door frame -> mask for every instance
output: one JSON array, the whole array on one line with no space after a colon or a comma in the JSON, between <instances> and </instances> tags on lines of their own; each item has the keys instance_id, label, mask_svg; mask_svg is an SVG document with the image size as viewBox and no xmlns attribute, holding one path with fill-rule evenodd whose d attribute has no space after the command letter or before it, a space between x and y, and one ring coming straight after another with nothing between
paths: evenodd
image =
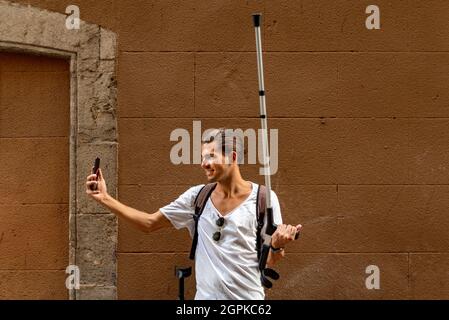
<instances>
[{"instance_id":1,"label":"door frame","mask_svg":"<svg viewBox=\"0 0 449 320\"><path fill-rule=\"evenodd\" d=\"M99 26L81 21L79 30L69 30L66 26L66 15L37 8L0 0L0 51L41 55L66 59L70 64L70 145L69 160L70 165L69 196L69 265L78 266L80 273L80 288L69 290L69 298L73 300L80 299L117 299L117 269L116 260L117 238L117 220L115 216L87 197L85 193L85 180L96 156L102 158L102 171L108 182L108 191L112 196L117 197L118 161L118 153L116 103L117 84L116 79L116 34Z\"/></svg>"}]
</instances>

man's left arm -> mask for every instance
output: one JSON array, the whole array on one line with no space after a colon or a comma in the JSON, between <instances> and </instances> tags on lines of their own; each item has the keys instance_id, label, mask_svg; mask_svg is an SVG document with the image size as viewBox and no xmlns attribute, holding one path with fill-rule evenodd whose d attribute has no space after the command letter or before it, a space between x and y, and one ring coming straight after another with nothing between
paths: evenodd
<instances>
[{"instance_id":1,"label":"man's left arm","mask_svg":"<svg viewBox=\"0 0 449 320\"><path fill-rule=\"evenodd\" d=\"M296 233L299 232L302 227L303 226L299 224L296 226L283 224L278 226L275 232L272 236L271 243L271 248L268 257L267 262L267 266L271 268L281 259L286 255L284 249L287 244L295 239Z\"/></svg>"}]
</instances>

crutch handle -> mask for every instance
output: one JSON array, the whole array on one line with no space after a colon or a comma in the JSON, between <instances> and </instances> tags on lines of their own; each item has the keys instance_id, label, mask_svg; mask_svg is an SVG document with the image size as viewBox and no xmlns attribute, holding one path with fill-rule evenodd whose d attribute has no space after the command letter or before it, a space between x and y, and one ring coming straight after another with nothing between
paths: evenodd
<instances>
[{"instance_id":1,"label":"crutch handle","mask_svg":"<svg viewBox=\"0 0 449 320\"><path fill-rule=\"evenodd\" d=\"M178 279L185 278L189 277L191 275L192 271L192 267L185 267L187 268L179 267L175 266L175 275Z\"/></svg>"}]
</instances>

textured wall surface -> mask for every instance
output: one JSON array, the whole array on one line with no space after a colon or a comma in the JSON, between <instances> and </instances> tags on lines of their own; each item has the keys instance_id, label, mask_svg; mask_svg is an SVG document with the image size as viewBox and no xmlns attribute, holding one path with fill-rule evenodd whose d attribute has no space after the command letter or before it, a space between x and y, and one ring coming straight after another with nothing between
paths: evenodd
<instances>
[{"instance_id":1,"label":"textured wall surface","mask_svg":"<svg viewBox=\"0 0 449 320\"><path fill-rule=\"evenodd\" d=\"M443 0L365 1L325 1L307 0L255 1L251 0L105 1L78 0L82 19L104 26L118 34L119 58L118 86L119 146L119 200L146 212L153 212L176 197L190 186L205 182L198 165L173 166L169 160L170 132L176 128L192 129L192 120L202 120L202 129L219 126L258 128L257 76L254 35L250 14L257 11L263 13L264 56L269 127L279 129L279 171L273 178L274 190L279 194L285 222L301 222L304 226L302 239L289 247L286 259L279 266L282 278L268 295L272 299L366 299L449 298L449 218L447 214L449 202L448 90L449 86L449 3ZM187 232L170 230L144 235L119 222L118 281L118 298L175 299L177 292L174 265L185 264L190 242ZM367 30L365 7L374 3L380 7L381 30ZM380 270L380 290L367 290L365 267L376 264ZM57 0L20 1L61 12L76 1ZM245 179L262 182L255 166L243 166ZM193 279L188 279L188 298L194 295Z\"/></svg>"}]
</instances>

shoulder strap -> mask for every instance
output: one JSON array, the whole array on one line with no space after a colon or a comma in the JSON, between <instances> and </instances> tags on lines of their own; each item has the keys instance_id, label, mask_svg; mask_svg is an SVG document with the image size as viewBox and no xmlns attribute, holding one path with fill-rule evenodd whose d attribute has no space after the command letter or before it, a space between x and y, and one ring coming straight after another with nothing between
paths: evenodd
<instances>
[{"instance_id":1,"label":"shoulder strap","mask_svg":"<svg viewBox=\"0 0 449 320\"><path fill-rule=\"evenodd\" d=\"M216 183L211 183L202 187L202 188L197 195L194 202L195 212L193 217L195 222L194 229L194 234L189 258L193 260L195 258L195 254L198 240L198 233L197 228L199 219L203 211L207 201L209 198L212 192L216 187Z\"/></svg>"},{"instance_id":2,"label":"shoulder strap","mask_svg":"<svg viewBox=\"0 0 449 320\"><path fill-rule=\"evenodd\" d=\"M257 194L256 207L257 224L256 239L256 248L258 259L260 259L261 248L263 243L262 242L261 232L264 224L264 220L266 209L266 190L265 186L261 185L259 185Z\"/></svg>"}]
</instances>

